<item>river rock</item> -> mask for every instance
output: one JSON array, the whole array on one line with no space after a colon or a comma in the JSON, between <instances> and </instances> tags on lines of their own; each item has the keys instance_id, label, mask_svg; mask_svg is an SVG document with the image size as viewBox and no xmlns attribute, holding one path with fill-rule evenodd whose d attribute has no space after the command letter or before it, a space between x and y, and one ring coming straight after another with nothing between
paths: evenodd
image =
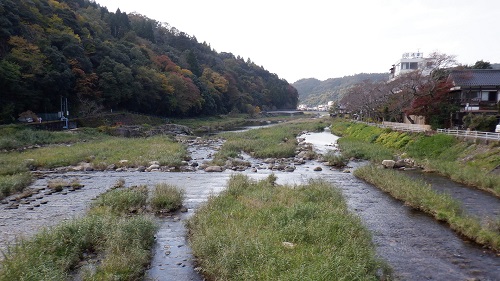
<instances>
[{"instance_id":1,"label":"river rock","mask_svg":"<svg viewBox=\"0 0 500 281\"><path fill-rule=\"evenodd\" d=\"M74 171L92 171L94 170L91 163L84 162L82 162L77 165L77 166L70 167L69 170Z\"/></svg>"},{"instance_id":2,"label":"river rock","mask_svg":"<svg viewBox=\"0 0 500 281\"><path fill-rule=\"evenodd\" d=\"M149 166L146 170L146 171L150 172L156 170L156 171L160 169L160 165L156 164L153 164Z\"/></svg>"},{"instance_id":3,"label":"river rock","mask_svg":"<svg viewBox=\"0 0 500 281\"><path fill-rule=\"evenodd\" d=\"M323 170L322 167L318 166L314 168L314 171L322 171Z\"/></svg>"},{"instance_id":4,"label":"river rock","mask_svg":"<svg viewBox=\"0 0 500 281\"><path fill-rule=\"evenodd\" d=\"M204 171L207 172L222 172L223 170L224 169L220 166L209 166L205 168Z\"/></svg>"},{"instance_id":5,"label":"river rock","mask_svg":"<svg viewBox=\"0 0 500 281\"><path fill-rule=\"evenodd\" d=\"M382 164L385 168L392 168L390 169L394 168L396 162L393 160L384 160L383 159Z\"/></svg>"},{"instance_id":6,"label":"river rock","mask_svg":"<svg viewBox=\"0 0 500 281\"><path fill-rule=\"evenodd\" d=\"M395 162L394 167L392 167L396 169L403 168L408 164L404 161L406 160L401 159L396 161Z\"/></svg>"}]
</instances>

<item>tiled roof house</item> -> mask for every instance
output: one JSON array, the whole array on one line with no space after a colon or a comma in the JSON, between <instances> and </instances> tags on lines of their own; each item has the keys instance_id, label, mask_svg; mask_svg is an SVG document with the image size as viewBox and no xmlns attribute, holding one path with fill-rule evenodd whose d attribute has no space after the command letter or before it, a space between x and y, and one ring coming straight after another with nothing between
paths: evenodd
<instances>
[{"instance_id":1,"label":"tiled roof house","mask_svg":"<svg viewBox=\"0 0 500 281\"><path fill-rule=\"evenodd\" d=\"M483 113L498 114L498 104L500 101L500 70L496 69L472 69L468 70L453 70L450 74L448 78L454 86L449 90L454 100L461 106L460 112Z\"/></svg>"}]
</instances>

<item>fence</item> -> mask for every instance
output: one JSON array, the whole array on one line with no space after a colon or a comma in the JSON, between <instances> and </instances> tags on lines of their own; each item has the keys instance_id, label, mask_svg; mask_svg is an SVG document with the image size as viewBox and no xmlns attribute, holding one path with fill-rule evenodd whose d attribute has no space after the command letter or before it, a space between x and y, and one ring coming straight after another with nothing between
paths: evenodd
<instances>
[{"instance_id":1,"label":"fence","mask_svg":"<svg viewBox=\"0 0 500 281\"><path fill-rule=\"evenodd\" d=\"M500 142L500 133L487 132L475 131L462 130L442 129L437 129L437 132L440 133L451 135L459 137L475 138L491 140L499 140Z\"/></svg>"},{"instance_id":2,"label":"fence","mask_svg":"<svg viewBox=\"0 0 500 281\"><path fill-rule=\"evenodd\" d=\"M359 121L355 121L366 124L370 126L374 126L382 128L389 128L393 130L399 131L410 132L423 132L430 131L431 129L429 125L410 124L404 123L387 122L379 123L371 123Z\"/></svg>"},{"instance_id":3,"label":"fence","mask_svg":"<svg viewBox=\"0 0 500 281\"><path fill-rule=\"evenodd\" d=\"M490 140L495 140L500 141L500 133L487 132L477 131L459 130L447 129L437 129L436 132L439 133L460 137L479 139ZM423 125L400 123L389 122L377 123L371 123L359 121L354 122L362 123L366 124L370 126L374 126L382 128L388 128L399 131L414 132L425 132L432 131L429 125Z\"/></svg>"}]
</instances>

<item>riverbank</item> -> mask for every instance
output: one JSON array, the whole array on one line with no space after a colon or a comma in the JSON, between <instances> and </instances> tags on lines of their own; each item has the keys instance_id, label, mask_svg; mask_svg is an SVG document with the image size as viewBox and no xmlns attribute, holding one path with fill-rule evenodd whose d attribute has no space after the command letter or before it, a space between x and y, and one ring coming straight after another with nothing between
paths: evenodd
<instances>
[{"instance_id":1,"label":"riverbank","mask_svg":"<svg viewBox=\"0 0 500 281\"><path fill-rule=\"evenodd\" d=\"M500 165L500 143L496 142L486 145L472 141L461 141L451 136L440 134L428 135L421 133L414 134L394 131L366 125L361 123L355 123L340 119L334 119L331 128L333 133L342 137L339 143L345 156L370 160L376 163L380 163L384 160L404 161L405 159L410 161L416 166L430 172L434 172L466 185L484 190L500 198L500 175L497 169Z\"/></svg>"},{"instance_id":2,"label":"riverbank","mask_svg":"<svg viewBox=\"0 0 500 281\"><path fill-rule=\"evenodd\" d=\"M500 149L494 146L486 152L484 147L473 144L461 143L447 136L441 135L426 136L421 134L413 135L385 130L355 123L338 122L331 125L334 131L345 136L339 142L340 148L346 155L369 160L379 165L382 161L388 159L407 163L428 170L433 170L452 179L461 179L466 174L476 169L475 177L483 177L483 180L468 180L464 183L475 182L475 186L488 191L498 197L500 186L495 184L500 181L500 176L494 175L487 171L496 165L495 161L500 158ZM493 218L485 224L480 223L487 218L476 218L465 213L462 207L463 203L453 199L449 195L439 193L433 190L426 184L400 173L371 166L366 166L355 171L355 175L391 194L395 198L414 208L433 216L437 220L446 222L452 229L470 240L500 252L500 220ZM474 164L463 163L464 157L470 160ZM412 159L400 160L402 154ZM452 172L447 168L451 166L457 168Z\"/></svg>"},{"instance_id":3,"label":"riverbank","mask_svg":"<svg viewBox=\"0 0 500 281\"><path fill-rule=\"evenodd\" d=\"M26 198L18 209L4 210L0 223L2 230L2 238L8 234L12 237L17 233L33 233L42 225L51 225L55 222L83 214L94 197L107 190L116 182L126 181L129 186L146 184L150 186L164 182L180 185L186 192L185 202L186 213L174 214L165 220L156 241L153 259L146 280L164 280L165 276L183 281L204 279L197 272L189 246L185 239L184 220L192 215L208 198L213 197L226 188L228 179L234 174L244 174L253 180L262 180L273 174L277 176L276 184L293 186L306 185L309 180L320 178L341 189L352 211L363 217L363 222L371 231L378 255L389 261L402 280L420 280L432 278L442 280L449 278L460 280L475 277L487 280L493 276L498 276L498 259L491 257L489 251L463 241L445 225L439 223L427 216L414 211L368 184L352 176L350 167L340 170L329 167L320 158L316 158L312 145L308 145L297 139L297 152L302 157L255 159L249 155L266 147L259 145L258 149L250 149L245 152L238 150L238 155L225 161L221 167L240 161L248 162L252 166L226 166L231 168L215 173L206 173L201 167L203 163L212 161L215 153L224 142L220 139L185 137L182 141L192 159L186 162L192 170L183 173L163 171L162 167L150 172L139 172L133 167L126 167L103 171L76 171L60 173L53 171L43 174L43 178L38 179L33 187L37 189L46 188L49 182L61 178L69 182L75 180L85 187L72 191L68 189L48 195L35 194L33 200ZM240 134L246 137L236 142L261 135L272 134L273 129L269 128L258 133ZM326 149L335 149L334 140L328 139ZM325 133L304 133L303 138L308 139L308 135L333 135ZM330 120L323 119L321 126L328 126ZM285 143L284 139L277 138L276 144ZM316 160L296 161L308 157ZM36 207L43 200L47 202ZM292 142L289 136L287 142Z\"/></svg>"}]
</instances>

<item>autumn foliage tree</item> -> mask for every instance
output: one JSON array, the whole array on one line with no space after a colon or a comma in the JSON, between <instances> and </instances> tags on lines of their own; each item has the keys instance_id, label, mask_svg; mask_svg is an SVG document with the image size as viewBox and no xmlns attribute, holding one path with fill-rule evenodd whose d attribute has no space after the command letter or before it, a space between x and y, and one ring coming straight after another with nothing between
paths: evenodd
<instances>
[{"instance_id":1,"label":"autumn foliage tree","mask_svg":"<svg viewBox=\"0 0 500 281\"><path fill-rule=\"evenodd\" d=\"M452 86L447 80L449 69L456 66L456 61L454 56L444 54L438 52L434 52L429 55L425 62L425 67L410 72L404 73L391 80L384 83L375 83L368 81L353 86L340 102L346 106L346 109L372 121L380 121L384 120L402 122L404 117L414 123L412 116L421 116L425 117L427 123L435 127L440 126L446 126L450 118L450 113L455 112L457 108L453 104L450 99L448 94L449 90Z\"/></svg>"},{"instance_id":2,"label":"autumn foliage tree","mask_svg":"<svg viewBox=\"0 0 500 281\"><path fill-rule=\"evenodd\" d=\"M224 114L236 109L242 112L253 113L255 108L268 109L295 108L298 101L298 93L289 83L252 62L230 53L218 53L205 42L199 43L196 38L168 25L137 14L128 14L118 9L113 13L91 0L0 0L0 122L1 123L13 122L21 112L28 110L38 113L59 111L61 96L68 99L72 114L89 115L112 109L126 110L166 116L188 116Z\"/></svg>"}]
</instances>

